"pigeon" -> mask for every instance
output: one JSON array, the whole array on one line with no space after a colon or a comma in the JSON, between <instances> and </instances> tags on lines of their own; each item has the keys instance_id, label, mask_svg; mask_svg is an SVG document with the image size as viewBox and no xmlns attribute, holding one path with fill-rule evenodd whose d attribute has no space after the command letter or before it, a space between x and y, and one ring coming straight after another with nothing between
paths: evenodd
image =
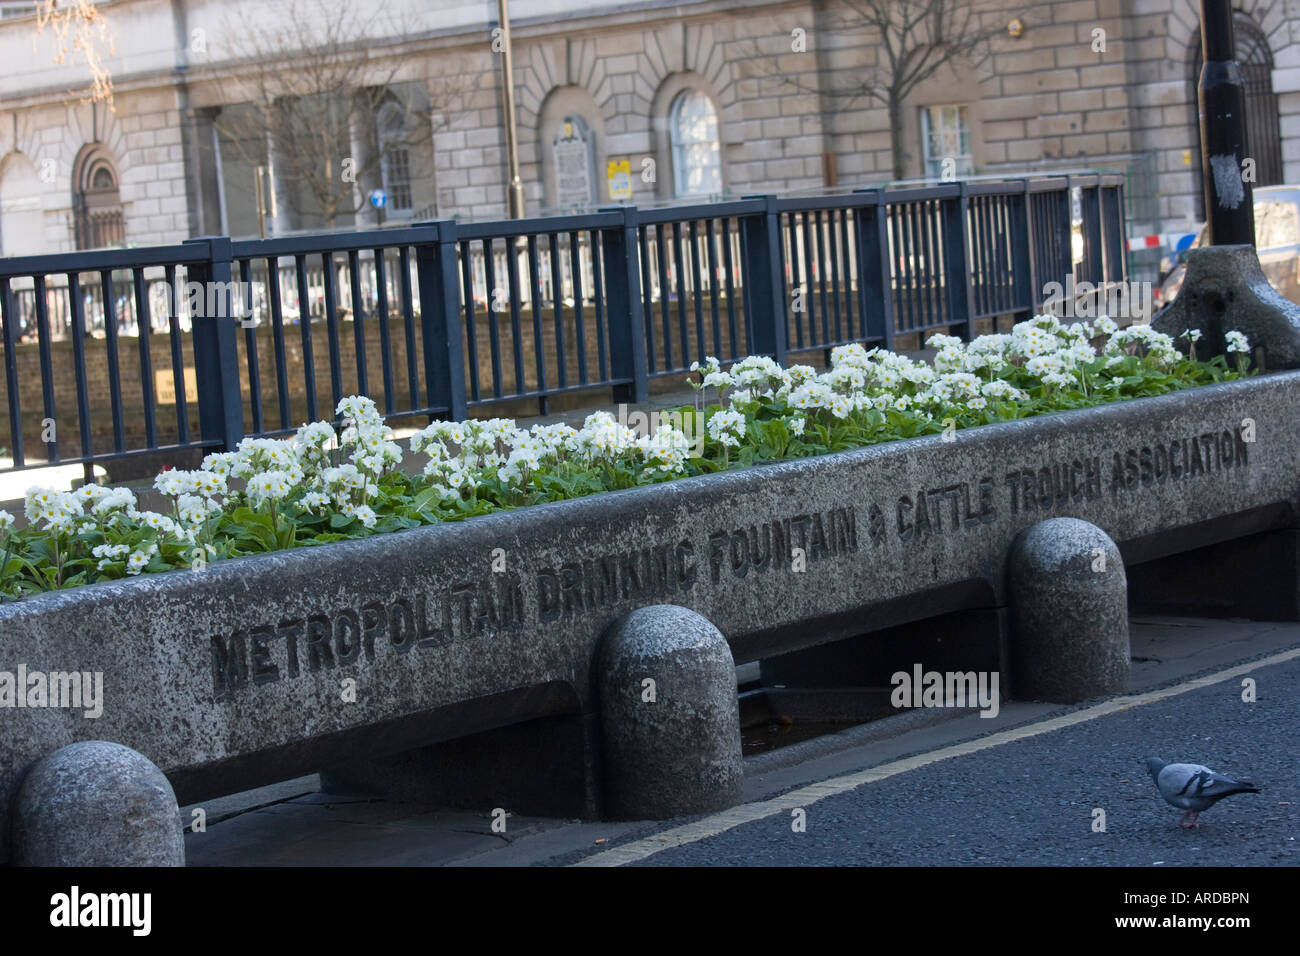
<instances>
[{"instance_id":1,"label":"pigeon","mask_svg":"<svg viewBox=\"0 0 1300 956\"><path fill-rule=\"evenodd\" d=\"M1240 793L1258 793L1262 791L1249 781L1238 781L1217 773L1202 765L1181 763L1171 764L1157 758L1149 758L1145 763L1163 798L1171 805L1186 811L1180 821L1181 826L1188 829L1196 827L1198 815L1223 798Z\"/></svg>"}]
</instances>

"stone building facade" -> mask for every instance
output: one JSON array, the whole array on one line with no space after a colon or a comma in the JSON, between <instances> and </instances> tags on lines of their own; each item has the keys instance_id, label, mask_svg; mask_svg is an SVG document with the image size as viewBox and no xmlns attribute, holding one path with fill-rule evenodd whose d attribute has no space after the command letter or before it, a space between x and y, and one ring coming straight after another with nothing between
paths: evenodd
<instances>
[{"instance_id":1,"label":"stone building facade","mask_svg":"<svg viewBox=\"0 0 1300 956\"><path fill-rule=\"evenodd\" d=\"M52 63L50 45L22 4L0 3L0 251L21 256L117 244L151 245L217 232L241 236L447 217L492 218L506 215L507 174L500 43L494 3L399 0L373 8L327 0L100 0L114 39L114 109L70 95L87 79L79 65ZM894 179L889 115L883 103L842 94L879 63L879 45L836 0L723 0L566 3L561 0L515 0L510 9L520 172L528 215L628 201L645 204L876 183ZM1191 229L1201 217L1195 96L1199 5L1192 0L1075 0L1027 5L974 0L983 22L998 29L981 55L940 69L911 93L900 115L904 178L937 177L947 160L960 176L1103 169L1129 173L1130 234ZM270 139L248 118L251 36L270 36L287 23L296 37L326 36L332 12L357 29L350 41L366 60L364 83L385 87L371 118L351 119L347 138L321 153L331 177L350 159L354 176L341 209L325 216ZM1252 145L1262 182L1300 182L1300 0L1239 0L1238 47L1252 58ZM328 57L319 50L282 48L277 70L304 77ZM376 188L389 199L382 212L365 201Z\"/></svg>"}]
</instances>

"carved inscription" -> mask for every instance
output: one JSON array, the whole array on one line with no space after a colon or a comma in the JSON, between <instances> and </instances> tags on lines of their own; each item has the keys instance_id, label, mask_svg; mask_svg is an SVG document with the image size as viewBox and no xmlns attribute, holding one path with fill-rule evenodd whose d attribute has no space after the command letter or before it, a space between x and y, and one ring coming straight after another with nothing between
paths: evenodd
<instances>
[{"instance_id":1,"label":"carved inscription","mask_svg":"<svg viewBox=\"0 0 1300 956\"><path fill-rule=\"evenodd\" d=\"M725 587L737 581L792 572L792 556L807 568L832 561L855 561L860 551L859 528L872 551L896 540L904 548L920 547L933 536L970 533L1007 515L1048 514L1109 496L1114 500L1159 485L1242 471L1249 465L1249 444L1235 426L1086 455L1047 461L932 487L907 487L892 495L811 512L776 517L738 527L723 526L688 537L541 566L521 577L518 573L493 573L428 592L400 593L356 607L344 607L209 637L214 696L220 701L250 687L370 662L385 654L407 655L541 623L575 621L593 613L605 616L650 603L689 603L689 594L702 584Z\"/></svg>"}]
</instances>

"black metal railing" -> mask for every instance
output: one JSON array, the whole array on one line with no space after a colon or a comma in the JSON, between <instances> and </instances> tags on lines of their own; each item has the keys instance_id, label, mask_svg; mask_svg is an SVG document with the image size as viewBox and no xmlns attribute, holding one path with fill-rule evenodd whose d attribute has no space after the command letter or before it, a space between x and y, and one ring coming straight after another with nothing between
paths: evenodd
<instances>
[{"instance_id":1,"label":"black metal railing","mask_svg":"<svg viewBox=\"0 0 1300 956\"><path fill-rule=\"evenodd\" d=\"M768 354L782 362L853 341L892 348L900 335L944 328L970 339L979 321L1025 317L1051 299L1048 286L1090 283L1097 297L1126 280L1123 177L1091 175L965 182L809 196L752 196L728 202L643 209L621 206L578 215L478 223L429 222L396 229L238 241L210 236L170 246L0 259L0 297L9 434L0 471L63 463L101 463L128 456L230 447L246 435L283 435L306 421L329 417L344 394L369 394L390 418L467 417L472 409L527 399L545 411L550 397L590 389L611 389L615 401L645 401L649 380L680 375L709 354L728 362L747 354Z\"/></svg>"}]
</instances>

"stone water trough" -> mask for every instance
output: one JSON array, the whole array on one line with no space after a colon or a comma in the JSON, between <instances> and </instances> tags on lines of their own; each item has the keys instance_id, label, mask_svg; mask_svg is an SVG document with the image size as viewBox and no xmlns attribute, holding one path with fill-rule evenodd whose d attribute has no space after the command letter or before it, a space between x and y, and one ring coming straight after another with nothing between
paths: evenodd
<instances>
[{"instance_id":1,"label":"stone water trough","mask_svg":"<svg viewBox=\"0 0 1300 956\"><path fill-rule=\"evenodd\" d=\"M993 609L1001 632L1002 692L1024 699L1072 701L1125 690L1129 664L1125 566L1256 534L1270 541L1293 613L1300 458L1300 372L1280 372L1242 381L785 463L779 463L395 533L58 592L0 606L0 672L102 674L102 714L88 718L83 707L28 706L0 709L0 858L19 863L184 862L178 806L319 770L330 789L592 818L660 818L721 808L739 802L742 768L733 666L962 609Z\"/></svg>"}]
</instances>

